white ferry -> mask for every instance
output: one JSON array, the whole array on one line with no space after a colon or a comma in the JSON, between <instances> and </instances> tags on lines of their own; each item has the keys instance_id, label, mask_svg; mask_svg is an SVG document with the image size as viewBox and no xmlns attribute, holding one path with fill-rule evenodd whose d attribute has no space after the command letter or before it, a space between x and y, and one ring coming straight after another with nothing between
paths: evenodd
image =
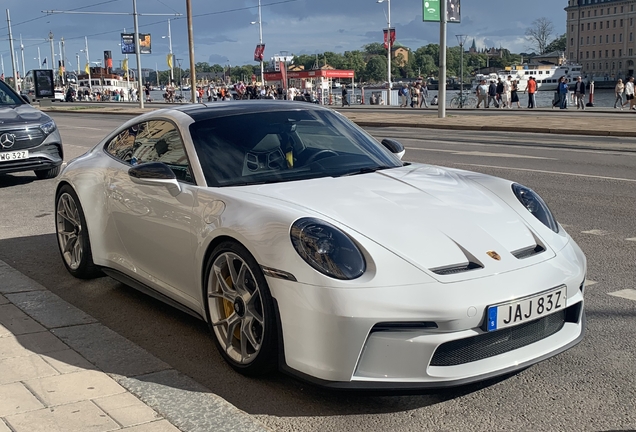
<instances>
[{"instance_id":1,"label":"white ferry","mask_svg":"<svg viewBox=\"0 0 636 432\"><path fill-rule=\"evenodd\" d=\"M135 80L131 77L127 80L126 78L114 73L109 73L106 68L96 67L91 67L90 86L93 94L98 93L105 94L123 90L124 92L124 100L129 101L129 89L135 86ZM78 90L83 94L89 87L89 75L84 73L77 76Z\"/></svg>"},{"instance_id":2,"label":"white ferry","mask_svg":"<svg viewBox=\"0 0 636 432\"><path fill-rule=\"evenodd\" d=\"M512 67L508 67L504 70L493 73L487 75L481 74L476 75L473 81L473 87L476 87L483 78L488 81L500 79L505 80L508 76L512 76L512 80L518 81L518 90L523 93L526 89L528 80L531 76L535 78L537 85L539 91L556 91L561 77L566 77L568 84L574 83L581 74L581 66L574 64L559 65L528 65Z\"/></svg>"}]
</instances>

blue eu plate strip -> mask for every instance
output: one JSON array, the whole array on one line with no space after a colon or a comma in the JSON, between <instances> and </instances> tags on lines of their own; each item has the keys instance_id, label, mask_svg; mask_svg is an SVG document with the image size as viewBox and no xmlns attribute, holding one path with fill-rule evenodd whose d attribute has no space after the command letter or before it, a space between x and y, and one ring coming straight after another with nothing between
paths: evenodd
<instances>
[{"instance_id":1,"label":"blue eu plate strip","mask_svg":"<svg viewBox=\"0 0 636 432\"><path fill-rule=\"evenodd\" d=\"M488 308L488 323L487 330L489 331L493 331L497 329L497 313L498 311L496 306Z\"/></svg>"}]
</instances>

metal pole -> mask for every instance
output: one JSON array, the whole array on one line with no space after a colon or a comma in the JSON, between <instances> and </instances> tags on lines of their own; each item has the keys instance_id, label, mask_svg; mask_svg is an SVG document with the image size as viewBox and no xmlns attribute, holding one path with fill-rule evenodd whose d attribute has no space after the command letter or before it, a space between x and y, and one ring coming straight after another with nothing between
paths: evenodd
<instances>
[{"instance_id":1,"label":"metal pole","mask_svg":"<svg viewBox=\"0 0 636 432\"><path fill-rule=\"evenodd\" d=\"M24 46L22 42L22 38L20 34L20 45L21 53L22 73L22 82L23 80L24 81L26 73L25 63L24 52ZM23 81L21 85L22 89L24 89Z\"/></svg>"},{"instance_id":2,"label":"metal pole","mask_svg":"<svg viewBox=\"0 0 636 432\"><path fill-rule=\"evenodd\" d=\"M144 107L144 98L143 91L141 59L140 50L139 36L138 25L137 2L136 0L133 0L134 31L135 45L136 58L137 64L137 74L139 102L139 107L143 109Z\"/></svg>"},{"instance_id":3,"label":"metal pole","mask_svg":"<svg viewBox=\"0 0 636 432\"><path fill-rule=\"evenodd\" d=\"M14 47L13 42L11 25L10 18L10 14L9 9L6 9L7 20L8 26L8 33L10 45L11 57L12 68L13 72L14 84L14 89L18 89L17 85L16 74L17 67L16 66L14 54Z\"/></svg>"},{"instance_id":4,"label":"metal pole","mask_svg":"<svg viewBox=\"0 0 636 432\"><path fill-rule=\"evenodd\" d=\"M262 21L261 0L259 0L258 4L259 22L259 42L262 46L263 42L262 23ZM263 88L265 83L264 78L264 64L262 59L260 61L261 81L261 85Z\"/></svg>"},{"instance_id":5,"label":"metal pole","mask_svg":"<svg viewBox=\"0 0 636 432\"><path fill-rule=\"evenodd\" d=\"M188 27L189 56L190 58L190 69L191 91L191 102L196 103L195 93L196 89L196 72L195 68L194 47L192 13L191 0L186 0L186 8Z\"/></svg>"},{"instance_id":6,"label":"metal pole","mask_svg":"<svg viewBox=\"0 0 636 432\"><path fill-rule=\"evenodd\" d=\"M66 85L66 79L65 81L66 73L66 68L65 63L66 59L65 52L65 42L63 36L60 40L61 46L61 63L63 68L62 77L62 83Z\"/></svg>"},{"instance_id":7,"label":"metal pole","mask_svg":"<svg viewBox=\"0 0 636 432\"><path fill-rule=\"evenodd\" d=\"M49 32L49 39L51 55L50 68L50 69L54 71L55 69L54 63L55 61L54 44L54 40L53 36L54 36L52 32Z\"/></svg>"},{"instance_id":8,"label":"metal pole","mask_svg":"<svg viewBox=\"0 0 636 432\"><path fill-rule=\"evenodd\" d=\"M87 37L85 35L85 49L87 62L88 68L88 82L89 98L92 94L92 81L90 69L90 59L88 47Z\"/></svg>"},{"instance_id":9,"label":"metal pole","mask_svg":"<svg viewBox=\"0 0 636 432\"><path fill-rule=\"evenodd\" d=\"M80 72L80 57L78 53L76 53L77 65L77 76L79 76Z\"/></svg>"},{"instance_id":10,"label":"metal pole","mask_svg":"<svg viewBox=\"0 0 636 432\"><path fill-rule=\"evenodd\" d=\"M39 46L37 47L38 53L38 62L37 69L41 68L41 63L42 65L41 59L40 48Z\"/></svg>"},{"instance_id":11,"label":"metal pole","mask_svg":"<svg viewBox=\"0 0 636 432\"><path fill-rule=\"evenodd\" d=\"M5 72L4 64L3 55L0 54L0 62L2 74L3 76Z\"/></svg>"},{"instance_id":12,"label":"metal pole","mask_svg":"<svg viewBox=\"0 0 636 432\"><path fill-rule=\"evenodd\" d=\"M387 15L388 27L387 39L388 45L388 52L387 56L388 68L387 74L388 80L388 86L387 105L390 105L391 93L392 86L391 71L391 67L392 47L390 29L391 31L391 0L387 0L388 8L388 17Z\"/></svg>"},{"instance_id":13,"label":"metal pole","mask_svg":"<svg viewBox=\"0 0 636 432\"><path fill-rule=\"evenodd\" d=\"M446 1L442 0L440 3L440 39L439 68L438 105L438 118L445 118L446 114L446 74L447 70L446 57L446 50L447 22Z\"/></svg>"},{"instance_id":14,"label":"metal pole","mask_svg":"<svg viewBox=\"0 0 636 432\"><path fill-rule=\"evenodd\" d=\"M170 19L168 19L168 31L169 47L169 51L171 59L170 74L170 82L172 83L174 80L174 71L173 73L174 60L172 44L171 35L171 28Z\"/></svg>"}]
</instances>

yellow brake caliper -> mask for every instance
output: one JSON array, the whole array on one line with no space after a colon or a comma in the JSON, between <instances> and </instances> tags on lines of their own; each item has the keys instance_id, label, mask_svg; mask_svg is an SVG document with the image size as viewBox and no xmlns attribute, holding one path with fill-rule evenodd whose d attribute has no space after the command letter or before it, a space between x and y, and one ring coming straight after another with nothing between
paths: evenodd
<instances>
[{"instance_id":1,"label":"yellow brake caliper","mask_svg":"<svg viewBox=\"0 0 636 432\"><path fill-rule=\"evenodd\" d=\"M223 298L223 310L225 315L225 319L231 316L234 311L234 305L227 299ZM240 341L240 329L237 325L234 331L234 337ZM233 284L230 276L226 277L226 282L229 287L233 288Z\"/></svg>"}]
</instances>

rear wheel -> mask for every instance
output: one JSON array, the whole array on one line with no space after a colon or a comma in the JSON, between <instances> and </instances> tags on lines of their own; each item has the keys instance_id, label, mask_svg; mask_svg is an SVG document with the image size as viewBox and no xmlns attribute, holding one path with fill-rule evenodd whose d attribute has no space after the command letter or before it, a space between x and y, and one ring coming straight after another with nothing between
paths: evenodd
<instances>
[{"instance_id":1,"label":"rear wheel","mask_svg":"<svg viewBox=\"0 0 636 432\"><path fill-rule=\"evenodd\" d=\"M216 247L207 263L205 284L206 310L209 325L216 345L224 359L237 371L246 375L261 375L271 371L277 366L276 333L273 302L264 276L258 264L245 247L235 242L227 241Z\"/></svg>"},{"instance_id":2,"label":"rear wheel","mask_svg":"<svg viewBox=\"0 0 636 432\"><path fill-rule=\"evenodd\" d=\"M64 264L69 272L75 277L83 279L88 279L97 277L101 275L100 269L93 262L89 236L86 227L86 220L78 198L74 190L69 185L65 185L60 188L56 198L56 231L59 247Z\"/></svg>"},{"instance_id":3,"label":"rear wheel","mask_svg":"<svg viewBox=\"0 0 636 432\"><path fill-rule=\"evenodd\" d=\"M42 180L45 179L51 179L57 177L60 171L60 166L52 168L51 169L39 170L34 171L34 172L38 179Z\"/></svg>"},{"instance_id":4,"label":"rear wheel","mask_svg":"<svg viewBox=\"0 0 636 432\"><path fill-rule=\"evenodd\" d=\"M459 98L456 97L452 99L450 103L450 107L454 109L457 108L459 108L460 103Z\"/></svg>"}]
</instances>

